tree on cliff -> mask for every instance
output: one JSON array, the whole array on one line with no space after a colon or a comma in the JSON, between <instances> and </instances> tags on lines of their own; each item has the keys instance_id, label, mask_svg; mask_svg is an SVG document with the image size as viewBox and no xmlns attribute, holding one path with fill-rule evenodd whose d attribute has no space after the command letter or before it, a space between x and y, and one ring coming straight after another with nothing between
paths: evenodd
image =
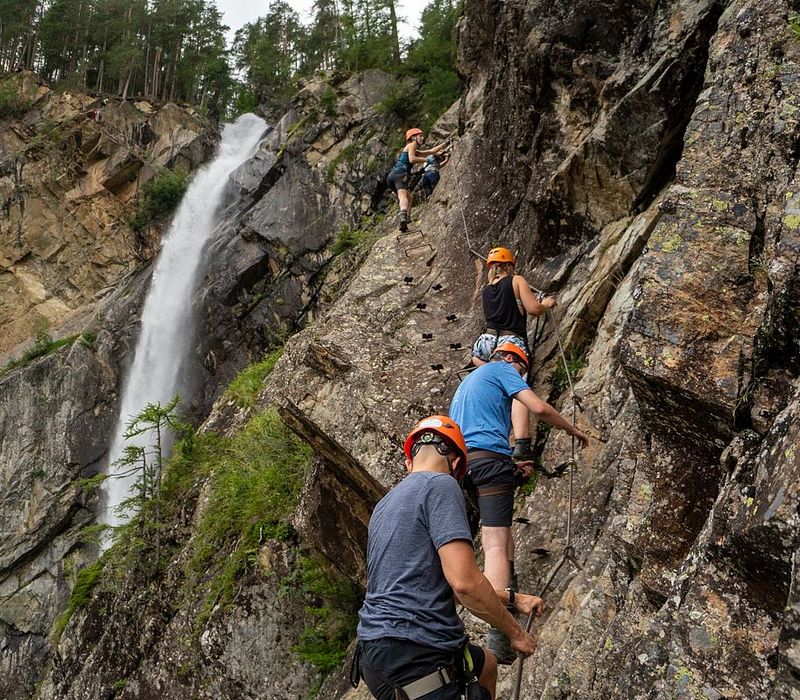
<instances>
[{"instance_id":1,"label":"tree on cliff","mask_svg":"<svg viewBox=\"0 0 800 700\"><path fill-rule=\"evenodd\" d=\"M113 464L113 475L104 475L104 478L122 479L136 477L132 492L117 508L120 513L129 517L138 516L134 521L135 532L128 535L154 545L154 569L159 567L161 552L161 490L166 449L176 436L185 438L192 431L187 424L181 422L176 411L180 398L177 394L167 405L149 403L129 421L123 436L129 443L125 448L122 457ZM130 525L124 525L120 527L130 529Z\"/></svg>"}]
</instances>

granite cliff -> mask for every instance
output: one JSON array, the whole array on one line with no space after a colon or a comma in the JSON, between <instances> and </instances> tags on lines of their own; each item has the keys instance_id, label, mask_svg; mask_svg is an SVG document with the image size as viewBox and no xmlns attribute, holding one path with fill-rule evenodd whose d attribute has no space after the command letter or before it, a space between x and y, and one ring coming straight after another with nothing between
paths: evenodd
<instances>
[{"instance_id":1,"label":"granite cliff","mask_svg":"<svg viewBox=\"0 0 800 700\"><path fill-rule=\"evenodd\" d=\"M278 530L266 519L243 554L237 532L221 538L215 556L197 559L221 483L221 470L204 470L197 450L174 465L176 504L169 514L170 558L154 579L132 559L111 562L51 647L39 631L40 657L22 656L33 636L17 623L0 651L26 693L49 698L271 697L366 698L365 690L349 691L336 653L352 638L351 615L363 579L365 527L372 503L402 476L400 448L404 433L419 416L445 410L481 321L477 302L483 271L478 253L501 241L518 250L525 276L560 302L535 348L536 390L565 412L573 408L555 345L557 327L575 376L578 421L594 438L576 468L573 543L581 568L563 567L547 595L547 612L538 624L539 650L524 666L522 698L791 698L800 695L797 550L800 401L800 210L797 180L800 43L792 1L701 0L490 3L468 0L460 33L459 67L467 82L465 96L441 119L437 132L456 134L453 159L431 201L414 212L420 231L402 237L373 214L386 206L380 174L395 125L377 110L390 78L377 74L305 86L290 112L268 133L257 156L236 174L196 307L205 327L196 351L203 378L193 411L206 418L198 434L238 449L270 426L286 426L312 448L292 448L307 459L292 511ZM2 377L3 397L13 382L74 382L39 415L69 444L95 445L91 456L52 454L46 464L77 466L57 478L68 485L101 454L106 442L96 396L112 396L118 369L100 350L117 342L111 324L93 349L80 342ZM542 480L517 502L518 567L523 588L537 591L562 550L567 493L565 479ZM41 530L41 547L2 569L0 617L10 629L11 612L35 609L19 603L25 568L49 555L36 585L49 592L63 533ZM247 361L284 342L283 356L260 374L245 401L222 389ZM16 474L32 450L24 427L3 423L4 470ZM567 439L540 431L538 442L545 465L558 464L570 453ZM216 590L220 564L244 556L227 594ZM25 515L5 516L20 493L3 501L4 515L20 533L37 532ZM88 394L78 422L56 409L81 393ZM43 675L26 673L21 658L42 659ZM334 90L337 116L325 114L323 93ZM502 697L510 697L511 675L501 678ZM62 499L87 519L86 504ZM55 610L36 619L45 630Z\"/></svg>"}]
</instances>

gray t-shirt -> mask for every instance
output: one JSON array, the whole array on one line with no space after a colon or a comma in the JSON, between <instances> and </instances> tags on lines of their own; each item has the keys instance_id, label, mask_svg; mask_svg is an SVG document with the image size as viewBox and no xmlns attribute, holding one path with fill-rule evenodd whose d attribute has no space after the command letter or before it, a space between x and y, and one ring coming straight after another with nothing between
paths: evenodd
<instances>
[{"instance_id":1,"label":"gray t-shirt","mask_svg":"<svg viewBox=\"0 0 800 700\"><path fill-rule=\"evenodd\" d=\"M363 640L390 638L406 639L425 646L456 650L464 640L464 625L457 614L453 592L444 576L438 553L440 547L454 540L465 540L472 543L462 492L456 480L450 475L431 472L416 472L410 474L378 503L370 519L367 554L368 580L366 597L359 614L358 637Z\"/></svg>"}]
</instances>

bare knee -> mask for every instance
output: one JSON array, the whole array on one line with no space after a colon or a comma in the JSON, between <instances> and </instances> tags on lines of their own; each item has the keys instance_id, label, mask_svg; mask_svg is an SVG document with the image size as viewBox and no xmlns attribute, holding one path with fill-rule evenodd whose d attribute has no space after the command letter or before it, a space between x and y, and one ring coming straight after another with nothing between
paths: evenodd
<instances>
[{"instance_id":1,"label":"bare knee","mask_svg":"<svg viewBox=\"0 0 800 700\"><path fill-rule=\"evenodd\" d=\"M482 541L485 558L484 569L484 574L496 590L502 590L508 586L510 575L510 565L508 557L508 551L510 536L510 528L500 527L484 527L482 531Z\"/></svg>"}]
</instances>

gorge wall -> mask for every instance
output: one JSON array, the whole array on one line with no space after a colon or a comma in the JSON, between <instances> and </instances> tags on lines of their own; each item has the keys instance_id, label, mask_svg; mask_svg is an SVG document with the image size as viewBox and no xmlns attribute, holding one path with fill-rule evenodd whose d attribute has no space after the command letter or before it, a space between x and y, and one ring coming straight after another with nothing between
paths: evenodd
<instances>
[{"instance_id":1,"label":"gorge wall","mask_svg":"<svg viewBox=\"0 0 800 700\"><path fill-rule=\"evenodd\" d=\"M576 471L573 544L582 569L563 567L546 597L547 611L537 626L540 647L524 666L522 698L788 698L800 696L799 611L796 568L800 434L800 214L797 179L799 40L791 2L701 0L492 3L468 0L460 33L459 67L467 79L466 95L437 126L460 137L432 200L413 211L420 231L399 237L389 222L361 221L385 200L379 178L394 125L374 110L388 90L387 77L375 74L335 84L337 116L322 116L323 83L308 85L253 159L232 178L230 199L196 303L205 327L196 351L203 375L194 410L207 417L200 432L237 438L275 407L287 425L315 450L287 536L260 535L226 602L204 610L209 574L187 595L186 564L203 533L199 524L213 502L215 474L191 470L169 526L172 552L162 577L147 581L131 566L77 610L57 641L43 652L44 674L17 682L41 698L271 697L367 698L364 688L348 691L341 668L328 675L295 651L331 596L308 584L308 557L319 559L333 579L363 584L365 526L372 503L402 477L401 440L416 418L445 410L481 321L478 299L484 269L467 245L462 212L473 248L483 253L499 241L517 250L525 276L559 300L535 350L536 390L566 413L573 404L558 366L556 326L574 369L580 426L594 437ZM523 590L538 590L564 546L565 479L543 480L517 503L517 563ZM69 375L75 394L113 391L116 370L100 351L79 343L2 378L3 397L9 384ZM249 406L219 393L238 369L300 327ZM62 420L55 406L45 409L52 430L83 445L95 434L94 461L108 440L101 429ZM570 455L564 435L539 433L542 461L551 467ZM18 669L26 631L19 624L2 649L5 667ZM16 436L2 468L17 472L32 448ZM31 556L3 570L2 591L13 589ZM344 222L364 233L352 248L334 244ZM101 421L110 408L93 411L93 397L76 415ZM512 675L501 676L501 697L510 697ZM43 542L57 550L59 537L42 529ZM53 454L47 464L89 462ZM26 532L25 515L14 515L13 528ZM0 609L0 620L10 619L9 596ZM81 469L58 478L70 485ZM219 559L239 551L227 543Z\"/></svg>"},{"instance_id":2,"label":"gorge wall","mask_svg":"<svg viewBox=\"0 0 800 700\"><path fill-rule=\"evenodd\" d=\"M135 341L139 313L165 221L134 231L131 226L140 187L166 168L192 170L214 153L215 134L201 117L184 107L53 92L29 73L9 77L26 108L0 122L5 170L0 185L7 200L1 229L4 255L6 365L1 372L2 496L0 511L5 556L0 565L0 697L30 698L48 670L60 614L85 567L98 556L92 526L98 498L85 479L104 467L121 384ZM278 343L313 316L363 253L334 254L331 249L342 226L355 229L385 189L378 172L386 165L389 136L399 129L394 118L375 110L396 80L375 71L309 82L293 101L290 111L267 133L256 156L232 176L196 300L200 330L194 352L198 389L185 405L190 418L203 417L239 370ZM85 269L83 288L69 275L76 268ZM119 663L109 666L114 682L120 679ZM45 254L36 246L44 241L50 247ZM31 336L47 334L31 347ZM95 696L93 689L77 695Z\"/></svg>"}]
</instances>

